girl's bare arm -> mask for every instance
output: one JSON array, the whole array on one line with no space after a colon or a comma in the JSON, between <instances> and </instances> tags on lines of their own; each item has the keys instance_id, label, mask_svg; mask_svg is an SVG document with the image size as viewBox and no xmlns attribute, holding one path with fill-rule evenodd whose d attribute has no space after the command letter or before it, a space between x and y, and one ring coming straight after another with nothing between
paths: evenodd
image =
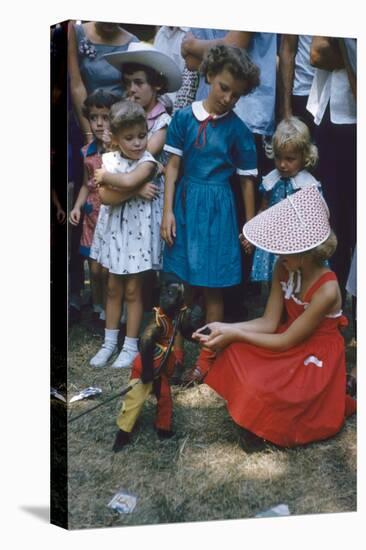
<instances>
[{"instance_id":1,"label":"girl's bare arm","mask_svg":"<svg viewBox=\"0 0 366 550\"><path fill-rule=\"evenodd\" d=\"M101 186L109 186L128 193L136 193L136 191L152 178L156 169L156 164L150 161L146 161L138 165L135 169L128 173L118 174L113 174L108 172L103 168L95 171L95 182Z\"/></svg>"},{"instance_id":2,"label":"girl's bare arm","mask_svg":"<svg viewBox=\"0 0 366 550\"><path fill-rule=\"evenodd\" d=\"M271 288L264 313L261 317L248 321L236 323L211 323L202 328L203 329L208 326L213 334L217 328L220 330L225 328L225 333L232 331L232 337L231 342L235 341L239 334L249 332L270 334L276 331L281 319L284 305L283 300L283 293L280 282L280 277L281 269L277 262L274 270ZM198 338L200 331L196 331L197 339L208 341L211 339L209 338Z\"/></svg>"},{"instance_id":3,"label":"girl's bare arm","mask_svg":"<svg viewBox=\"0 0 366 550\"><path fill-rule=\"evenodd\" d=\"M338 284L334 281L329 281L320 288L314 295L310 304L301 316L298 317L289 327L286 331L280 334L265 334L243 333L243 341L276 351L285 351L301 343L313 334L326 315L332 311L338 299Z\"/></svg>"},{"instance_id":4,"label":"girl's bare arm","mask_svg":"<svg viewBox=\"0 0 366 550\"><path fill-rule=\"evenodd\" d=\"M253 331L245 327L245 323L234 328L234 334L230 339L219 331L211 333L204 342L207 347L214 349L224 347L232 342L244 342L275 351L279 352L288 350L304 341L313 334L326 315L333 311L339 300L339 288L337 282L330 281L317 290L307 308L289 327L285 332L278 334ZM271 305L267 305L270 309L266 312L270 314Z\"/></svg>"},{"instance_id":5,"label":"girl's bare arm","mask_svg":"<svg viewBox=\"0 0 366 550\"><path fill-rule=\"evenodd\" d=\"M147 151L152 155L155 157L159 155L163 149L163 148L165 144L167 129L166 127L161 129L156 132L149 138L147 147Z\"/></svg>"},{"instance_id":6,"label":"girl's bare arm","mask_svg":"<svg viewBox=\"0 0 366 550\"><path fill-rule=\"evenodd\" d=\"M120 204L136 195L136 192L129 192L118 190L107 186L103 186L98 189L99 194L102 204L114 206L120 205Z\"/></svg>"},{"instance_id":7,"label":"girl's bare arm","mask_svg":"<svg viewBox=\"0 0 366 550\"><path fill-rule=\"evenodd\" d=\"M254 217L255 213L255 200L254 181L252 177L246 176L240 176L240 183L245 212L246 221L248 221Z\"/></svg>"},{"instance_id":8,"label":"girl's bare arm","mask_svg":"<svg viewBox=\"0 0 366 550\"><path fill-rule=\"evenodd\" d=\"M75 200L74 208L81 208L85 203L89 194L89 190L87 185L88 179L88 174L87 170L84 165L83 176L83 182L81 187L76 202Z\"/></svg>"},{"instance_id":9,"label":"girl's bare arm","mask_svg":"<svg viewBox=\"0 0 366 550\"><path fill-rule=\"evenodd\" d=\"M173 210L173 205L176 181L177 181L181 162L181 157L172 153L166 167L165 177L164 206L161 228L161 236L169 246L172 246L176 233L176 225Z\"/></svg>"}]
</instances>

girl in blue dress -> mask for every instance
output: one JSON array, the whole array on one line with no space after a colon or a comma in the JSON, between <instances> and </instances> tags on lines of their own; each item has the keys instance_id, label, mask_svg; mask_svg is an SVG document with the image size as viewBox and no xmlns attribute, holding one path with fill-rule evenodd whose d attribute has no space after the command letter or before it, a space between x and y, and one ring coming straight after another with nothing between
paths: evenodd
<instances>
[{"instance_id":1,"label":"girl in blue dress","mask_svg":"<svg viewBox=\"0 0 366 550\"><path fill-rule=\"evenodd\" d=\"M163 271L174 273L182 280L192 286L203 287L207 321L223 320L223 305L222 288L239 284L242 276L238 225L233 192L230 185L230 179L236 172L239 176L247 221L254 216L254 179L257 173L255 144L251 132L232 110L240 97L249 93L259 84L259 71L243 49L221 45L209 49L200 69L210 87L208 97L176 112L169 127L165 148L171 155L166 168L164 207L161 234L166 244L163 259ZM214 352L202 347L195 368L188 374L191 380L200 378L200 372L204 372L206 364L214 359ZM251 252L250 245L246 242L246 252Z\"/></svg>"},{"instance_id":2,"label":"girl in blue dress","mask_svg":"<svg viewBox=\"0 0 366 550\"><path fill-rule=\"evenodd\" d=\"M314 185L320 189L321 185L308 170L314 167L318 159L318 151L316 146L312 143L309 130L305 123L296 117L291 117L281 121L277 127L272 140L272 151L267 155L273 158L276 168L264 177L259 187L262 197L260 211L272 206L300 189ZM251 281L267 282L272 280L272 274L277 256L260 248L255 248L251 277Z\"/></svg>"}]
</instances>

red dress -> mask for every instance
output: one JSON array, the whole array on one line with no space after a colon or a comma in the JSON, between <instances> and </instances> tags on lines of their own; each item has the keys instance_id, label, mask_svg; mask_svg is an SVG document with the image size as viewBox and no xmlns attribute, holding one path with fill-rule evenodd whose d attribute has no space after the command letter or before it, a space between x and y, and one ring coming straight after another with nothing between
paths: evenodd
<instances>
[{"instance_id":1,"label":"red dress","mask_svg":"<svg viewBox=\"0 0 366 550\"><path fill-rule=\"evenodd\" d=\"M205 382L226 400L229 412L235 422L259 436L278 445L290 447L328 438L340 430L347 415L354 413L356 408L356 402L345 393L346 377L344 341L338 327L347 325L347 319L340 313L338 316L326 317L311 336L300 344L286 351L273 351L245 343L233 343L220 353L211 370L206 377ZM293 294L284 300L287 314L287 321L278 328L277 333L285 331L292 322L302 314L315 291L325 282L336 279L334 272L325 272L307 292L302 303ZM281 285L285 287L288 281L281 281Z\"/></svg>"},{"instance_id":2,"label":"red dress","mask_svg":"<svg viewBox=\"0 0 366 550\"><path fill-rule=\"evenodd\" d=\"M90 250L101 204L101 200L99 194L98 189L94 181L95 170L102 167L102 155L97 151L96 140L85 146L81 150L84 159L84 165L87 171L88 177L87 185L89 192L84 208L84 212L82 232L80 243L80 254L87 257L90 257Z\"/></svg>"}]
</instances>

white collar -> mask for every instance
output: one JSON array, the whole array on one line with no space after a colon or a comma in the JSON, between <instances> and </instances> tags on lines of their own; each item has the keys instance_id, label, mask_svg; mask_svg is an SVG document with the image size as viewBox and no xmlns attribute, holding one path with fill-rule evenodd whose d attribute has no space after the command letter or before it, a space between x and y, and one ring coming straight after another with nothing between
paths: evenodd
<instances>
[{"instance_id":1,"label":"white collar","mask_svg":"<svg viewBox=\"0 0 366 550\"><path fill-rule=\"evenodd\" d=\"M314 185L320 188L320 183L306 170L301 170L296 176L289 178L293 188L297 190ZM281 175L277 169L275 169L272 171L263 178L262 183L263 186L266 191L270 191L280 179L282 179Z\"/></svg>"},{"instance_id":2,"label":"white collar","mask_svg":"<svg viewBox=\"0 0 366 550\"><path fill-rule=\"evenodd\" d=\"M203 105L203 101L197 101L192 103L191 108L192 106L192 111L194 115L198 120L200 122L202 122L207 119L210 115L206 110ZM228 111L220 115L212 115L213 119L218 119L223 117L227 115L230 111Z\"/></svg>"}]
</instances>

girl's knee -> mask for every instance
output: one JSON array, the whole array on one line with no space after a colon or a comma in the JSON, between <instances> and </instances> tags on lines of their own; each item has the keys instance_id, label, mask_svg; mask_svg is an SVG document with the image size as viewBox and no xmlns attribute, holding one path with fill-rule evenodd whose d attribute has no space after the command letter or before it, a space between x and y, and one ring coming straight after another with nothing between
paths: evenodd
<instances>
[{"instance_id":1,"label":"girl's knee","mask_svg":"<svg viewBox=\"0 0 366 550\"><path fill-rule=\"evenodd\" d=\"M126 302L134 302L141 299L142 285L142 278L139 277L129 278L125 287L125 293L124 298Z\"/></svg>"},{"instance_id":2,"label":"girl's knee","mask_svg":"<svg viewBox=\"0 0 366 550\"><path fill-rule=\"evenodd\" d=\"M123 293L123 282L122 277L114 275L115 274L110 274L108 278L107 291L107 297L110 298L122 297Z\"/></svg>"}]
</instances>

